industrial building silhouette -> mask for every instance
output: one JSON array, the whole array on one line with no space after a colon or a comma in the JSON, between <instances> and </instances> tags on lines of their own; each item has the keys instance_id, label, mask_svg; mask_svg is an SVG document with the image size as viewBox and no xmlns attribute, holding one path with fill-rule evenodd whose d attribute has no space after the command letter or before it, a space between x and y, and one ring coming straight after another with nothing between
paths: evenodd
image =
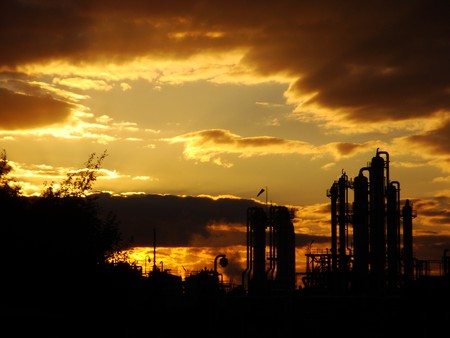
<instances>
[{"instance_id":1,"label":"industrial building silhouette","mask_svg":"<svg viewBox=\"0 0 450 338\"><path fill-rule=\"evenodd\" d=\"M266 206L266 210L261 207L252 207L247 210L247 266L242 275L242 286L252 295L257 295L280 292L293 291L296 286L295 257L295 236L293 224L291 220L293 216L287 207L279 206Z\"/></svg>"},{"instance_id":2,"label":"industrial building silhouette","mask_svg":"<svg viewBox=\"0 0 450 338\"><path fill-rule=\"evenodd\" d=\"M326 194L330 199L330 249L312 250L310 245L305 255L307 269L302 272L296 271L295 234L293 222L294 212L285 206L267 205L247 208L246 266L242 273L242 285L235 287L225 283L222 276L217 270L217 258L226 259L225 254L216 257L213 269L193 272L183 281L179 278L171 278L169 271L161 271L155 266L147 279L159 281L149 285L160 285L165 279L183 285L175 289L194 303L199 299L217 299L217 295L228 295L248 297L277 297L313 295L340 296L367 296L382 297L389 295L438 294L442 292L446 295L450 294L450 258L445 250L437 273L430 274L430 262L415 257L413 251L413 220L416 216L411 200L402 200L400 194L400 182L390 178L390 160L388 152L377 149L375 155L368 164L360 169L358 175L352 180L343 170L339 179L333 182Z\"/></svg>"},{"instance_id":3,"label":"industrial building silhouette","mask_svg":"<svg viewBox=\"0 0 450 338\"><path fill-rule=\"evenodd\" d=\"M357 176L352 181L343 170L341 177L326 192L331 201L330 211L331 227L331 249L314 251L310 249L306 254L306 271L301 274L305 289L320 293L340 295L349 294L356 295L361 294L382 295L412 288L414 283L420 280L429 279L429 264L413 256L413 219L416 215L411 202L407 198L402 206L399 181L391 180L389 167L390 163L389 152L378 150L367 166L361 168ZM287 207L267 206L247 209L247 267L243 273L242 284L249 294L273 294L296 290L295 251L295 237L291 214ZM440 271L444 280L449 278L449 258L446 250L443 254ZM353 189L353 203L350 197Z\"/></svg>"},{"instance_id":4,"label":"industrial building silhouette","mask_svg":"<svg viewBox=\"0 0 450 338\"><path fill-rule=\"evenodd\" d=\"M436 337L446 330L446 321L449 317L448 303L450 299L450 260L447 248L443 253L438 271L430 274L430 262L413 256L413 220L416 216L411 200L402 200L400 194L400 182L390 178L390 153L377 149L375 155L367 165L361 168L355 179L350 179L344 171L325 193L330 199L330 249L312 250L310 245L306 255L306 272L295 271L295 235L292 220L294 215L287 207L267 205L263 207L251 207L247 209L247 265L242 274L243 293L239 301L230 297L224 302L228 311L236 311L243 307L249 312L240 312L244 320L238 328L245 332L255 332L254 337L297 337L300 333L324 336L340 334L350 337L384 337L389 336ZM301 276L302 286L297 284L297 276ZM416 323L411 318L419 318Z\"/></svg>"}]
</instances>

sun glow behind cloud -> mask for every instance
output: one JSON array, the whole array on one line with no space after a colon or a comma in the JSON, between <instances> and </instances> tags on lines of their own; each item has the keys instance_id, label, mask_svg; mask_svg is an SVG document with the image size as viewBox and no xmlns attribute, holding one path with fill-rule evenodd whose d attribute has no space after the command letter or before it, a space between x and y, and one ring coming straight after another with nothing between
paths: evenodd
<instances>
[{"instance_id":1,"label":"sun glow behind cloud","mask_svg":"<svg viewBox=\"0 0 450 338\"><path fill-rule=\"evenodd\" d=\"M243 158L273 154L295 154L305 156L310 156L313 158L322 157L327 154L333 157L337 160L354 155L360 152L365 152L369 149L373 149L374 145L380 145L380 142L372 141L365 144L347 143L332 143L318 147L305 142L294 140L289 140L273 137L266 136L252 137L242 137L227 130L204 130L174 137L170 139L165 139L170 143L183 143L185 147L184 154L186 159L195 160L202 162L210 162L230 168L232 163L223 161L221 155L232 154L236 154L239 158Z\"/></svg>"},{"instance_id":2,"label":"sun glow behind cloud","mask_svg":"<svg viewBox=\"0 0 450 338\"><path fill-rule=\"evenodd\" d=\"M102 61L78 64L55 60L44 63L32 63L19 66L17 71L34 78L47 77L53 77L52 85L60 85L75 89L111 90L115 84L123 87L127 80L132 81L139 79L143 79L159 85L172 85L203 80L207 80L213 83L231 83L254 84L273 81L289 83L292 78L276 74L270 77L262 77L240 62L246 50L231 50L227 52L213 52L198 54L185 59L176 60L155 56L141 57L125 62L116 63L103 60ZM125 85L126 90L129 87Z\"/></svg>"}]
</instances>

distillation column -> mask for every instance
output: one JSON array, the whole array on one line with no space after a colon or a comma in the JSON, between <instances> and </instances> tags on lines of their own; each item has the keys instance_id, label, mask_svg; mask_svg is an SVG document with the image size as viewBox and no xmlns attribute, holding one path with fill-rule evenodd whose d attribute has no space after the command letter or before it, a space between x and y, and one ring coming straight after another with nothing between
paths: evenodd
<instances>
[{"instance_id":1,"label":"distillation column","mask_svg":"<svg viewBox=\"0 0 450 338\"><path fill-rule=\"evenodd\" d=\"M369 191L368 178L363 175L363 170L369 170L369 168L361 168L358 176L354 180L353 184L354 190L353 215L353 233L354 251L353 274L353 288L358 291L367 291L369 287L369 206Z\"/></svg>"},{"instance_id":2,"label":"distillation column","mask_svg":"<svg viewBox=\"0 0 450 338\"><path fill-rule=\"evenodd\" d=\"M246 275L248 279L248 291L252 294L261 294L265 293L267 288L266 267L266 262L265 258L266 250L266 242L265 235L266 237L267 218L264 209L259 207L252 207L247 210L247 268L243 275L243 286L244 286Z\"/></svg>"},{"instance_id":3,"label":"distillation column","mask_svg":"<svg viewBox=\"0 0 450 338\"><path fill-rule=\"evenodd\" d=\"M331 271L337 271L337 226L338 220L337 203L339 195L338 183L334 182L331 187L327 195L331 200Z\"/></svg>"},{"instance_id":4,"label":"distillation column","mask_svg":"<svg viewBox=\"0 0 450 338\"><path fill-rule=\"evenodd\" d=\"M403 251L404 269L404 273L405 285L410 285L413 280L414 276L413 265L413 241L412 228L413 210L409 200L407 199L403 208L402 207L403 227Z\"/></svg>"},{"instance_id":5,"label":"distillation column","mask_svg":"<svg viewBox=\"0 0 450 338\"><path fill-rule=\"evenodd\" d=\"M378 291L383 291L385 287L385 265L386 255L385 222L385 187L384 174L385 162L383 158L379 156L378 150L376 156L372 158L370 170L370 248L370 269L371 289Z\"/></svg>"},{"instance_id":6,"label":"distillation column","mask_svg":"<svg viewBox=\"0 0 450 338\"><path fill-rule=\"evenodd\" d=\"M327 195L331 200L331 272L342 271L348 271L349 265L349 258L347 252L348 241L347 236L349 216L348 205L348 189L351 185L345 172L344 171L337 182L334 182L327 194Z\"/></svg>"},{"instance_id":7,"label":"distillation column","mask_svg":"<svg viewBox=\"0 0 450 338\"><path fill-rule=\"evenodd\" d=\"M400 247L399 243L400 225L400 185L398 181L394 181L389 184L387 194L387 258L388 280L388 284L389 288L394 289L399 286L400 278Z\"/></svg>"},{"instance_id":8,"label":"distillation column","mask_svg":"<svg viewBox=\"0 0 450 338\"><path fill-rule=\"evenodd\" d=\"M271 207L271 213L273 221L275 236L276 260L276 265L275 288L282 291L294 291L296 286L295 259L295 237L294 228L288 208L284 207Z\"/></svg>"},{"instance_id":9,"label":"distillation column","mask_svg":"<svg viewBox=\"0 0 450 338\"><path fill-rule=\"evenodd\" d=\"M347 176L344 171L338 181L339 199L338 207L339 241L339 271L343 272L348 271L348 267L349 261L346 250L347 248L347 236L348 208L348 190L349 184Z\"/></svg>"}]
</instances>

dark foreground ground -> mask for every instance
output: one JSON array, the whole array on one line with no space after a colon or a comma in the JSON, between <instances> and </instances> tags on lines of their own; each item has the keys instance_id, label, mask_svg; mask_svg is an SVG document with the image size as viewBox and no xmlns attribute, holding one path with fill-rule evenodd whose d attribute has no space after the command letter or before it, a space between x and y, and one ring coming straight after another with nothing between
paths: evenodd
<instances>
[{"instance_id":1,"label":"dark foreground ground","mask_svg":"<svg viewBox=\"0 0 450 338\"><path fill-rule=\"evenodd\" d=\"M205 337L356 337L360 338L371 337L449 337L450 319L450 305L449 288L431 284L422 286L403 295L363 296L337 296L299 292L291 295L265 296L256 297L233 294L193 297L180 297L158 292L150 295L141 290L98 290L89 292L72 290L37 290L19 293L12 291L3 290L2 294L0 322L2 337Z\"/></svg>"}]
</instances>

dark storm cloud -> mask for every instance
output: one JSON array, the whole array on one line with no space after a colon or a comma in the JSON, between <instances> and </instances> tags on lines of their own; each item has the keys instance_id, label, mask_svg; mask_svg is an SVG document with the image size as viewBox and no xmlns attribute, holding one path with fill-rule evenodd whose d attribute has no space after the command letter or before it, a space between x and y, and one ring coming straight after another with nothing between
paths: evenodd
<instances>
[{"instance_id":1,"label":"dark storm cloud","mask_svg":"<svg viewBox=\"0 0 450 338\"><path fill-rule=\"evenodd\" d=\"M428 115L440 109L449 109L448 81L449 65L445 60L449 55L449 42L445 36L449 36L448 13L449 4L431 2L410 2L406 5L389 2L388 7L386 2L364 2L353 3L353 8L337 5L332 16L322 15L319 11L314 14L318 19L305 34L288 33L296 37L291 42L293 46L281 45L280 51L274 55L278 62L291 55L299 60L285 63L297 74L303 74L294 87L299 94L317 92L314 102L331 109L344 109L349 119L365 121L398 120ZM270 59L267 54L258 57L257 61ZM292 30L299 32L304 28L300 24ZM270 65L263 61L262 65L270 70Z\"/></svg>"},{"instance_id":2,"label":"dark storm cloud","mask_svg":"<svg viewBox=\"0 0 450 338\"><path fill-rule=\"evenodd\" d=\"M110 211L117 216L124 240L134 239L133 246L153 246L154 228L157 234L157 241L159 246L188 246L197 235L207 239L211 235L207 225L216 224L242 224L241 233L236 232L235 242L227 245L245 245L245 239L247 208L253 206L260 206L256 202L249 200L222 198L216 200L205 197L184 197L169 195L139 195L124 197L113 197L109 195L101 195L98 199L99 205L104 212Z\"/></svg>"},{"instance_id":3,"label":"dark storm cloud","mask_svg":"<svg viewBox=\"0 0 450 338\"><path fill-rule=\"evenodd\" d=\"M152 247L154 242L154 229L156 233L156 245L164 247L184 247L188 246L215 247L246 245L246 235L247 207L262 206L253 200L221 198L215 199L204 197L185 197L170 195L138 195L126 197L119 197L106 194L100 194L97 200L102 212L106 213L111 212L116 216L124 241L133 240L130 245ZM427 232L427 226L420 225L419 230L416 218L413 227L416 231L413 240L416 259L436 259L442 256L445 249L450 249L450 237L445 234L439 234L435 232ZM426 219L433 218L438 224L448 224L449 213L447 208L436 212L436 208L444 205L448 199L438 199L424 201L414 201L414 208L420 211L418 217ZM296 233L295 242L297 248L308 247L313 243L322 245L330 243L330 235L316 235ZM209 228L210 225L231 225L230 229L217 230ZM329 205L324 204L319 210L324 213L329 213Z\"/></svg>"},{"instance_id":4,"label":"dark storm cloud","mask_svg":"<svg viewBox=\"0 0 450 338\"><path fill-rule=\"evenodd\" d=\"M270 75L281 73L299 78L291 89L299 95L317 93L310 102L345 113L347 118L354 121L384 121L426 117L440 110L449 110L450 104L450 39L450 3L446 1L328 1L322 2L300 1L252 2L234 1L218 2L196 1L31 1L1 1L0 6L0 65L12 68L25 63L62 59L73 63L95 61L125 61L148 55L182 58L199 53L216 52L246 48L247 52L243 61L258 73Z\"/></svg>"},{"instance_id":5,"label":"dark storm cloud","mask_svg":"<svg viewBox=\"0 0 450 338\"><path fill-rule=\"evenodd\" d=\"M125 197L112 196L108 194L99 194L97 199L98 205L104 213L112 212L117 218L122 237L126 241L132 240L131 246L153 247L154 235L154 229L156 234L156 245L164 247L193 247L197 246L206 247L221 247L246 246L247 207L262 207L262 205L252 200L223 198L215 199L207 197L185 197L170 195L137 195ZM302 234L296 233L295 242L298 248L308 246L311 242L318 243L329 243L329 236ZM230 229L209 229L209 225L231 225Z\"/></svg>"},{"instance_id":6,"label":"dark storm cloud","mask_svg":"<svg viewBox=\"0 0 450 338\"><path fill-rule=\"evenodd\" d=\"M19 94L4 88L0 88L0 129L10 129L8 130L35 128L61 122L67 118L69 114L71 105L55 99L49 95L41 96L34 96Z\"/></svg>"},{"instance_id":7,"label":"dark storm cloud","mask_svg":"<svg viewBox=\"0 0 450 338\"><path fill-rule=\"evenodd\" d=\"M82 49L87 47L84 33L91 21L86 17L81 8L86 8L84 1L77 2L65 1L26 1L7 0L0 2L0 43L2 50L0 57L0 64L13 67L28 62L47 60L56 57L69 57L74 58Z\"/></svg>"}]
</instances>

